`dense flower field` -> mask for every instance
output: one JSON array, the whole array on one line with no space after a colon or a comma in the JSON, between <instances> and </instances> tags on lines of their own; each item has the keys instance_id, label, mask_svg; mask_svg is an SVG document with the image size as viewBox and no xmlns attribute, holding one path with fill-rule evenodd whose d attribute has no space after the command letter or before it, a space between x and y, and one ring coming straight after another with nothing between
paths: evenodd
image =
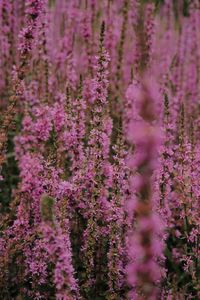
<instances>
[{"instance_id":1,"label":"dense flower field","mask_svg":"<svg viewBox=\"0 0 200 300\"><path fill-rule=\"evenodd\" d=\"M54 299L59 300L175 300L200 299L200 46L200 1L177 0L0 0L0 220L0 300Z\"/></svg>"}]
</instances>

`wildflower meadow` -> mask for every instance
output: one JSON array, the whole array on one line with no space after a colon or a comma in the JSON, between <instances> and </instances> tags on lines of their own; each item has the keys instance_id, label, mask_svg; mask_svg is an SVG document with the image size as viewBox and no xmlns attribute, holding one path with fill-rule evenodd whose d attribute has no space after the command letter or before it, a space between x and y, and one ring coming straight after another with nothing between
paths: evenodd
<instances>
[{"instance_id":1,"label":"wildflower meadow","mask_svg":"<svg viewBox=\"0 0 200 300\"><path fill-rule=\"evenodd\" d=\"M200 300L200 0L0 0L0 300Z\"/></svg>"}]
</instances>

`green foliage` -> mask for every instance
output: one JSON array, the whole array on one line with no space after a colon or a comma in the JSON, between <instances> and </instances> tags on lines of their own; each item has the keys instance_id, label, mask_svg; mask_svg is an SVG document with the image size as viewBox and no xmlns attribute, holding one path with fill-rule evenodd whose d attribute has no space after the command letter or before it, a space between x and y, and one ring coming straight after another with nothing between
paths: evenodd
<instances>
[{"instance_id":1,"label":"green foliage","mask_svg":"<svg viewBox=\"0 0 200 300\"><path fill-rule=\"evenodd\" d=\"M54 198L51 197L47 195L43 195L41 199L41 213L42 219L43 221L51 223L53 226L54 224L54 215L53 210L55 202Z\"/></svg>"},{"instance_id":2,"label":"green foliage","mask_svg":"<svg viewBox=\"0 0 200 300\"><path fill-rule=\"evenodd\" d=\"M49 7L54 7L55 5L55 0L50 0L48 1Z\"/></svg>"},{"instance_id":3,"label":"green foliage","mask_svg":"<svg viewBox=\"0 0 200 300\"><path fill-rule=\"evenodd\" d=\"M171 0L173 3L173 10L175 18L177 19L181 13L184 17L188 17L189 16L189 12L190 4L193 2L189 0ZM160 8L165 2L165 0L141 0L141 3L145 4L146 3L155 3L156 8ZM180 11L180 4L182 4L182 11Z\"/></svg>"},{"instance_id":4,"label":"green foliage","mask_svg":"<svg viewBox=\"0 0 200 300\"><path fill-rule=\"evenodd\" d=\"M0 181L0 212L6 212L9 210L9 206L10 202L12 199L12 193L16 188L19 181L19 171L14 151L14 139L17 134L20 130L21 126L21 117L22 116L18 115L15 120L15 128L14 128L8 132L8 138L6 151L7 155L6 154L7 159L5 163L3 164L2 168L2 172L1 174L3 178L4 179Z\"/></svg>"}]
</instances>

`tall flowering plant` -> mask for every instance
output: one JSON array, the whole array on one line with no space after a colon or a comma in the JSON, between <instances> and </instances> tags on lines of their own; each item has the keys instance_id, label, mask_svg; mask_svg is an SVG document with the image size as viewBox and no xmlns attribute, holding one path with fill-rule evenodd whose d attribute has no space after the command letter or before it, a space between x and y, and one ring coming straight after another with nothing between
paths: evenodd
<instances>
[{"instance_id":1,"label":"tall flowering plant","mask_svg":"<svg viewBox=\"0 0 200 300\"><path fill-rule=\"evenodd\" d=\"M158 149L160 142L160 136L158 128L154 123L155 119L154 103L153 92L154 87L153 82L145 79L138 88L133 89L136 98L135 100L139 107L138 108L140 119L131 121L127 132L129 141L135 145L135 153L129 158L128 163L132 170L132 174L129 180L132 192L132 196L127 205L128 213L133 215L132 217L134 224L129 233L128 242L130 261L127 268L128 279L133 288L130 295L130 299L157 299L159 282L162 276L162 269L160 264L163 256L163 246L160 239L161 238L163 225L155 210L155 205L153 197L153 184L152 179L153 173L156 168L156 160L158 153Z\"/></svg>"},{"instance_id":2,"label":"tall flowering plant","mask_svg":"<svg viewBox=\"0 0 200 300\"><path fill-rule=\"evenodd\" d=\"M198 0L183 0L177 1L165 0L67 0L0 0L0 231L0 300L17 299L85 299L92 300L200 299L199 224L199 153L200 45L200 4Z\"/></svg>"}]
</instances>

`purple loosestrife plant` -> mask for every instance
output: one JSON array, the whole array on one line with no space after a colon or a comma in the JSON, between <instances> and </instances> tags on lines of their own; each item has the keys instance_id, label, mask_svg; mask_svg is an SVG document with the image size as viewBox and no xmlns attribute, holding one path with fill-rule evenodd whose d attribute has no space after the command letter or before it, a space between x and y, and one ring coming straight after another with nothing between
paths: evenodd
<instances>
[{"instance_id":1,"label":"purple loosestrife plant","mask_svg":"<svg viewBox=\"0 0 200 300\"><path fill-rule=\"evenodd\" d=\"M129 214L134 214L134 229L130 229L130 233L128 245L130 261L127 267L128 280L132 288L130 295L130 299L157 299L158 295L158 287L162 272L159 261L162 257L162 245L160 242L160 237L162 230L162 223L154 210L153 192L152 183L152 176L156 166L156 159L158 148L160 141L160 137L158 129L153 123L155 118L154 107L154 101L151 89L154 89L153 83L147 79L144 78L139 89L136 94L136 101L139 107L140 120L132 120L129 125L128 136L129 141L135 145L135 152L129 160L129 163L133 169L134 174L130 177L130 183L134 193L128 204Z\"/></svg>"},{"instance_id":2,"label":"purple loosestrife plant","mask_svg":"<svg viewBox=\"0 0 200 300\"><path fill-rule=\"evenodd\" d=\"M0 235L0 300L21 299L89 299L97 300L176 299L200 299L199 221L200 115L199 101L200 97L200 0L158 1L122 0L0 0L0 7Z\"/></svg>"}]
</instances>

